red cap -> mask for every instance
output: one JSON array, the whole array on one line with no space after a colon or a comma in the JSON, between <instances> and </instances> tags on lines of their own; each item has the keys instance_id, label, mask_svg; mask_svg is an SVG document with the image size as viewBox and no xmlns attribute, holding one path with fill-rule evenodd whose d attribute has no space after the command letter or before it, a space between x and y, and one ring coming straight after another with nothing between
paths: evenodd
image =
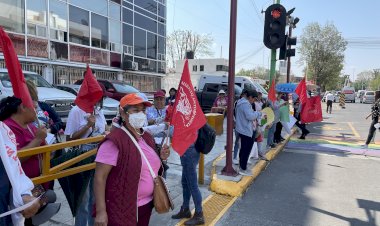
<instances>
[{"instance_id":1,"label":"red cap","mask_svg":"<svg viewBox=\"0 0 380 226\"><path fill-rule=\"evenodd\" d=\"M160 90L155 93L154 94L154 98L161 97L165 97L165 93L162 91Z\"/></svg>"}]
</instances>

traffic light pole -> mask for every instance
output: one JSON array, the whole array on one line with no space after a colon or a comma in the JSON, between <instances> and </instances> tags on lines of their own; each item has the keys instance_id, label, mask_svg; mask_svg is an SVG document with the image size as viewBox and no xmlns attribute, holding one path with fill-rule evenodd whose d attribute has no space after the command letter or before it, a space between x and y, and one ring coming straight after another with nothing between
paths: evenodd
<instances>
[{"instance_id":1,"label":"traffic light pole","mask_svg":"<svg viewBox=\"0 0 380 226\"><path fill-rule=\"evenodd\" d=\"M269 85L273 84L272 83L272 81L275 77L276 63L276 49L272 49L271 52L271 61L270 72ZM274 0L274 3L280 4L280 0Z\"/></svg>"},{"instance_id":2,"label":"traffic light pole","mask_svg":"<svg viewBox=\"0 0 380 226\"><path fill-rule=\"evenodd\" d=\"M287 83L291 82L290 81L290 76L291 62L291 58L289 55L287 58ZM289 28L288 37L291 38L292 36L292 29L293 25L291 24L289 24ZM289 49L292 47L289 45L288 44L287 49Z\"/></svg>"}]
</instances>

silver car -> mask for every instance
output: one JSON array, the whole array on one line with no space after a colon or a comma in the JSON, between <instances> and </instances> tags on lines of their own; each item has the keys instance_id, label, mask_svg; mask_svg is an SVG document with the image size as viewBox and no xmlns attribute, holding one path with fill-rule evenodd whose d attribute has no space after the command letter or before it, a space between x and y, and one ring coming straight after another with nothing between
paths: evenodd
<instances>
[{"instance_id":1,"label":"silver car","mask_svg":"<svg viewBox=\"0 0 380 226\"><path fill-rule=\"evenodd\" d=\"M75 100L76 96L68 92L63 91L55 88L44 79L43 77L36 73L27 71L23 71L24 76L26 80L31 80L35 84L37 88L39 101L45 102L52 106L52 107L57 113L61 118L63 122L66 122L69 113ZM0 69L0 100L8 96L14 96L13 91L9 76L7 69Z\"/></svg>"},{"instance_id":2,"label":"silver car","mask_svg":"<svg viewBox=\"0 0 380 226\"><path fill-rule=\"evenodd\" d=\"M361 101L363 103L371 103L371 104L375 102L375 92L373 91L366 91L364 95L362 96Z\"/></svg>"},{"instance_id":3,"label":"silver car","mask_svg":"<svg viewBox=\"0 0 380 226\"><path fill-rule=\"evenodd\" d=\"M105 117L107 121L110 121L117 115L119 107L119 101L113 99L108 97L105 97L103 101L103 107L102 109ZM82 85L56 85L55 87L62 90L69 92L75 95L78 93L81 86Z\"/></svg>"}]
</instances>

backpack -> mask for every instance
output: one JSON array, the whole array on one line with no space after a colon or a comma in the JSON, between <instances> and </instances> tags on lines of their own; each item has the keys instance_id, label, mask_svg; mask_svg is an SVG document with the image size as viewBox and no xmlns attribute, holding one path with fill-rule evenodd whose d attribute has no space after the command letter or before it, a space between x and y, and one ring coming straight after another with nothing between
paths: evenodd
<instances>
[{"instance_id":1,"label":"backpack","mask_svg":"<svg viewBox=\"0 0 380 226\"><path fill-rule=\"evenodd\" d=\"M195 149L199 152L204 154L208 154L212 149L215 143L216 135L216 133L214 129L207 123L205 125L198 130L198 136L195 145Z\"/></svg>"}]
</instances>

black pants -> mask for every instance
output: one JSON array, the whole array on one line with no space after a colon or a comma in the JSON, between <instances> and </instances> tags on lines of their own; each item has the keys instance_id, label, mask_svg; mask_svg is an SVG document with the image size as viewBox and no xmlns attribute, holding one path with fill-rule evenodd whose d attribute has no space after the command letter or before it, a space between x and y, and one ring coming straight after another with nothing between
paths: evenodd
<instances>
[{"instance_id":1,"label":"black pants","mask_svg":"<svg viewBox=\"0 0 380 226\"><path fill-rule=\"evenodd\" d=\"M373 119L370 127L368 136L367 138L366 145L368 145L371 141L373 137L376 130L377 129L373 126L378 123L378 119Z\"/></svg>"},{"instance_id":2,"label":"black pants","mask_svg":"<svg viewBox=\"0 0 380 226\"><path fill-rule=\"evenodd\" d=\"M281 123L282 122L278 122L276 126L276 130L274 136L274 142L277 143L281 142L282 137L281 136L281 132L283 127Z\"/></svg>"},{"instance_id":3,"label":"black pants","mask_svg":"<svg viewBox=\"0 0 380 226\"><path fill-rule=\"evenodd\" d=\"M298 117L294 115L297 120L297 122L295 123L297 127L301 129L302 133L302 135L305 135L309 133L309 130L306 129L306 124L302 123L301 124L301 119L299 115L300 115L299 113Z\"/></svg>"},{"instance_id":4,"label":"black pants","mask_svg":"<svg viewBox=\"0 0 380 226\"><path fill-rule=\"evenodd\" d=\"M252 148L254 144L255 136L255 132L254 132L252 137L247 136L240 134L241 146L239 154L239 161L240 167L242 170L246 170L247 168L247 164Z\"/></svg>"},{"instance_id":5,"label":"black pants","mask_svg":"<svg viewBox=\"0 0 380 226\"><path fill-rule=\"evenodd\" d=\"M332 111L332 107L333 101L329 100L327 102L327 108L326 112L330 112L331 113ZM330 108L330 111L329 110Z\"/></svg>"}]
</instances>

